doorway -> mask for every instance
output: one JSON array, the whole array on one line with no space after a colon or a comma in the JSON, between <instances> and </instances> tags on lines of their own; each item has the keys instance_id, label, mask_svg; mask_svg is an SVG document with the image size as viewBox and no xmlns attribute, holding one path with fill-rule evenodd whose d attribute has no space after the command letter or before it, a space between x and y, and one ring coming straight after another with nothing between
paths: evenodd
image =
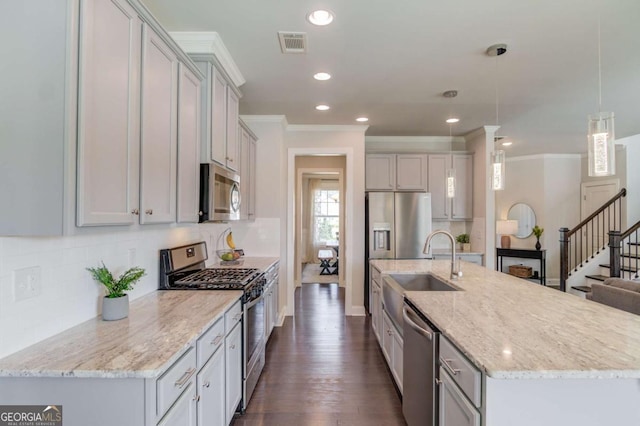
<instances>
[{"instance_id":1,"label":"doorway","mask_svg":"<svg viewBox=\"0 0 640 426\"><path fill-rule=\"evenodd\" d=\"M295 204L294 257L295 266L294 275L295 288L307 283L337 283L344 288L344 274L341 266L340 252L344 253L344 237L344 218L345 214L344 185L345 156L300 156L295 159L296 177Z\"/></svg>"},{"instance_id":2,"label":"doorway","mask_svg":"<svg viewBox=\"0 0 640 426\"><path fill-rule=\"evenodd\" d=\"M288 180L288 186L287 255L287 276L291 277L287 283L287 310L286 315L293 315L295 311L295 289L301 285L302 258L299 251L302 229L299 220L302 216L299 199L303 198L299 189L298 181L302 182L302 174L307 173L337 173L341 188L340 197L340 209L342 213L339 223L337 246L338 258L338 283L345 288L345 306L344 311L347 316L361 313L357 308L355 313L352 304L352 294L353 290L352 279L354 267L350 260L353 256L354 245L353 238L354 228L348 224L353 221L353 183L355 177L353 173L354 156L352 147L319 148L288 148L288 175L296 178ZM339 166L329 161L341 161Z\"/></svg>"},{"instance_id":3,"label":"doorway","mask_svg":"<svg viewBox=\"0 0 640 426\"><path fill-rule=\"evenodd\" d=\"M585 219L618 193L620 184L618 179L605 180L582 183L581 188L582 197L581 204L581 220ZM598 226L592 230L595 234L592 240L592 247L590 247L591 253L595 252L599 249L606 246L608 242L608 234L609 230L614 228L616 220L615 215L610 215L608 218L609 223L603 223L602 227ZM583 236L586 242L586 233ZM624 229L618 229L620 232Z\"/></svg>"}]
</instances>

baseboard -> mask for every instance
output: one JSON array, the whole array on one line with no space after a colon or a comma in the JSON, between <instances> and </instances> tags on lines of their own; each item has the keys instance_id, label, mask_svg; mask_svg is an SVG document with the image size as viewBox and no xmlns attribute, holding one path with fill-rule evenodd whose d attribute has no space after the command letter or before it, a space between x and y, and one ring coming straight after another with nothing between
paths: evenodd
<instances>
[{"instance_id":1,"label":"baseboard","mask_svg":"<svg viewBox=\"0 0 640 426\"><path fill-rule=\"evenodd\" d=\"M364 306L360 305L361 306L352 306L351 309L351 316L366 316L366 312Z\"/></svg>"},{"instance_id":2,"label":"baseboard","mask_svg":"<svg viewBox=\"0 0 640 426\"><path fill-rule=\"evenodd\" d=\"M275 326L280 327L283 325L285 318L285 316L286 308L284 308L278 313L277 318L277 320Z\"/></svg>"}]
</instances>

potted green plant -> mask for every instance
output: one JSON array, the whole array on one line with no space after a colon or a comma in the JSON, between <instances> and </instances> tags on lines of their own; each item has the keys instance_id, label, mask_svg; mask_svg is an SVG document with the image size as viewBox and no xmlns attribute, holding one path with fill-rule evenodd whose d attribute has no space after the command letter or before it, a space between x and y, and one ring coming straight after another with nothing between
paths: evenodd
<instances>
[{"instance_id":1,"label":"potted green plant","mask_svg":"<svg viewBox=\"0 0 640 426\"><path fill-rule=\"evenodd\" d=\"M137 283L146 273L144 269L137 267L130 268L122 274L116 279L102 261L102 266L87 269L91 274L93 279L104 286L107 294L104 296L102 306L102 315L103 319L108 321L121 319L127 317L129 312L129 301L128 296L125 292L133 289L133 285Z\"/></svg>"},{"instance_id":2,"label":"potted green plant","mask_svg":"<svg viewBox=\"0 0 640 426\"><path fill-rule=\"evenodd\" d=\"M465 233L461 234L456 237L456 241L461 244L461 250L464 251L470 251L470 238L469 234Z\"/></svg>"},{"instance_id":3,"label":"potted green plant","mask_svg":"<svg viewBox=\"0 0 640 426\"><path fill-rule=\"evenodd\" d=\"M537 225L535 225L532 229L532 231L535 236L537 240L535 247L537 251L541 249L540 238L544 231L544 228L542 228Z\"/></svg>"}]
</instances>

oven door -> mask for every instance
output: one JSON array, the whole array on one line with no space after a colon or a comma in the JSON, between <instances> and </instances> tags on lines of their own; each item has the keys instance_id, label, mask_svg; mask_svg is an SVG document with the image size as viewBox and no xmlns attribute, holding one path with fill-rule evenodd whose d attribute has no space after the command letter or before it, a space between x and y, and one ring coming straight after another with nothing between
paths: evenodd
<instances>
[{"instance_id":1,"label":"oven door","mask_svg":"<svg viewBox=\"0 0 640 426\"><path fill-rule=\"evenodd\" d=\"M264 296L260 295L257 299L252 300L245 305L244 315L245 323L245 355L243 410L246 408L259 378L265 363L265 344L264 340L265 326L265 307Z\"/></svg>"}]
</instances>

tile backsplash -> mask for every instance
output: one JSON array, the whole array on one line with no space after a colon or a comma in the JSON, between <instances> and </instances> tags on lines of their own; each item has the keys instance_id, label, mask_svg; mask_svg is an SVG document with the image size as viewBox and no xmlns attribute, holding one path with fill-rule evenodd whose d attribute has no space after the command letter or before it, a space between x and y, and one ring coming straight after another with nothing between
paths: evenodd
<instances>
[{"instance_id":1,"label":"tile backsplash","mask_svg":"<svg viewBox=\"0 0 640 426\"><path fill-rule=\"evenodd\" d=\"M159 260L158 250L202 240L207 242L209 254L208 266L214 261L217 238L228 227L232 228L237 246L244 249L247 256L280 256L280 218L262 218L250 223L212 224L155 227L121 232L111 232L104 228L74 236L33 238L0 237L0 358L99 315L104 292L101 286L93 281L85 268L98 265L102 262L117 275L132 266L141 266L147 273L129 294L132 300L156 290L158 286ZM16 301L14 290L14 273L25 268L35 268L39 271L41 291L37 296Z\"/></svg>"},{"instance_id":2,"label":"tile backsplash","mask_svg":"<svg viewBox=\"0 0 640 426\"><path fill-rule=\"evenodd\" d=\"M94 282L85 268L98 265L101 261L117 275L132 266L141 266L147 273L129 294L134 299L156 290L158 285L158 250L198 240L202 237L198 225L108 233L97 231L96 233L64 237L38 238L0 238L0 358L96 316L100 313L103 291L100 285ZM40 268L41 293L34 297L16 301L14 291L14 271L33 267Z\"/></svg>"}]
</instances>

